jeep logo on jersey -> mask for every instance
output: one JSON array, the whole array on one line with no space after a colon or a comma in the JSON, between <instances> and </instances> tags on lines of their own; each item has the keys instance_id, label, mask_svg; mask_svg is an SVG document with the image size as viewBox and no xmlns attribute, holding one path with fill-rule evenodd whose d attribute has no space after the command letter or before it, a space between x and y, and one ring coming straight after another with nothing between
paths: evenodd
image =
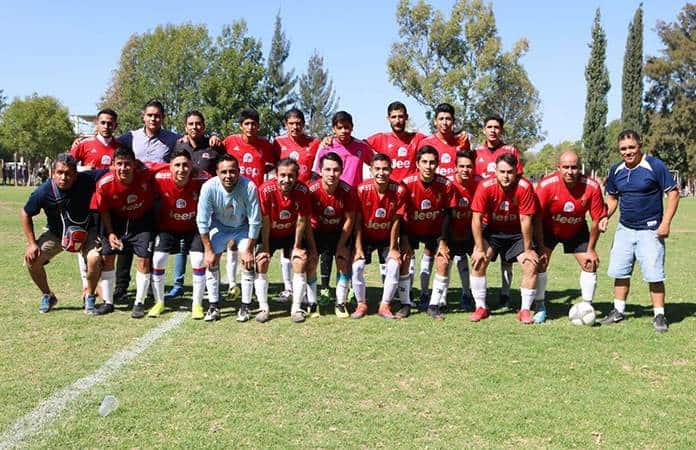
<instances>
[{"instance_id":1,"label":"jeep logo on jersey","mask_svg":"<svg viewBox=\"0 0 696 450\"><path fill-rule=\"evenodd\" d=\"M467 207L469 203L468 199L464 197L463 197L459 200L458 205L460 207Z\"/></svg>"},{"instance_id":2,"label":"jeep logo on jersey","mask_svg":"<svg viewBox=\"0 0 696 450\"><path fill-rule=\"evenodd\" d=\"M329 206L327 206L324 210L324 215L327 216L331 216L335 215L335 210L333 207Z\"/></svg>"},{"instance_id":3,"label":"jeep logo on jersey","mask_svg":"<svg viewBox=\"0 0 696 450\"><path fill-rule=\"evenodd\" d=\"M244 163L249 163L253 162L253 155L250 153L245 153L242 159Z\"/></svg>"},{"instance_id":4,"label":"jeep logo on jersey","mask_svg":"<svg viewBox=\"0 0 696 450\"><path fill-rule=\"evenodd\" d=\"M131 194L127 196L126 203L129 204L134 203L138 199L137 195L133 194Z\"/></svg>"},{"instance_id":5,"label":"jeep logo on jersey","mask_svg":"<svg viewBox=\"0 0 696 450\"><path fill-rule=\"evenodd\" d=\"M399 147L397 151L397 156L399 157L403 157L407 156L407 149L404 147Z\"/></svg>"},{"instance_id":6,"label":"jeep logo on jersey","mask_svg":"<svg viewBox=\"0 0 696 450\"><path fill-rule=\"evenodd\" d=\"M495 172L496 168L496 166L495 162L489 162L487 166L487 172Z\"/></svg>"},{"instance_id":7,"label":"jeep logo on jersey","mask_svg":"<svg viewBox=\"0 0 696 450\"><path fill-rule=\"evenodd\" d=\"M299 152L295 151L294 151L289 154L289 158L290 158L296 161L299 159Z\"/></svg>"},{"instance_id":8,"label":"jeep logo on jersey","mask_svg":"<svg viewBox=\"0 0 696 450\"><path fill-rule=\"evenodd\" d=\"M386 210L383 208L377 208L375 212L375 217L378 218L385 218L386 216Z\"/></svg>"},{"instance_id":9,"label":"jeep logo on jersey","mask_svg":"<svg viewBox=\"0 0 696 450\"><path fill-rule=\"evenodd\" d=\"M501 203L499 209L503 211L509 211L510 207L510 205L508 201L506 200L502 202Z\"/></svg>"},{"instance_id":10,"label":"jeep logo on jersey","mask_svg":"<svg viewBox=\"0 0 696 450\"><path fill-rule=\"evenodd\" d=\"M425 199L421 201L420 209L425 210L429 209L432 207L431 203L429 199Z\"/></svg>"},{"instance_id":11,"label":"jeep logo on jersey","mask_svg":"<svg viewBox=\"0 0 696 450\"><path fill-rule=\"evenodd\" d=\"M180 198L176 200L175 204L176 208L181 209L185 208L187 206L187 202L183 199Z\"/></svg>"},{"instance_id":12,"label":"jeep logo on jersey","mask_svg":"<svg viewBox=\"0 0 696 450\"><path fill-rule=\"evenodd\" d=\"M103 155L101 159L101 164L104 165L110 165L111 163L111 157L108 155Z\"/></svg>"},{"instance_id":13,"label":"jeep logo on jersey","mask_svg":"<svg viewBox=\"0 0 696 450\"><path fill-rule=\"evenodd\" d=\"M572 212L575 210L575 206L573 202L569 201L568 201L564 204L563 209L563 211L566 212Z\"/></svg>"},{"instance_id":14,"label":"jeep logo on jersey","mask_svg":"<svg viewBox=\"0 0 696 450\"><path fill-rule=\"evenodd\" d=\"M446 164L451 162L451 158L450 154L446 153L445 153L442 155L441 162Z\"/></svg>"},{"instance_id":15,"label":"jeep logo on jersey","mask_svg":"<svg viewBox=\"0 0 696 450\"><path fill-rule=\"evenodd\" d=\"M291 213L287 210L281 210L279 214L279 219L281 220L285 220L290 218L291 217Z\"/></svg>"}]
</instances>

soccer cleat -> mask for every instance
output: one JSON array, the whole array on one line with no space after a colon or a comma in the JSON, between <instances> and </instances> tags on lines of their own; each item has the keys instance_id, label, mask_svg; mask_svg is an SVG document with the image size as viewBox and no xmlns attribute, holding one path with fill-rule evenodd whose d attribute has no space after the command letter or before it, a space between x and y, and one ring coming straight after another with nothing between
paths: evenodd
<instances>
[{"instance_id":1,"label":"soccer cleat","mask_svg":"<svg viewBox=\"0 0 696 450\"><path fill-rule=\"evenodd\" d=\"M380 304L377 315L385 319L392 320L396 318L394 314L391 311L389 304L384 303L380 303Z\"/></svg>"},{"instance_id":2,"label":"soccer cleat","mask_svg":"<svg viewBox=\"0 0 696 450\"><path fill-rule=\"evenodd\" d=\"M475 309L475 305L473 299L469 293L463 290L460 302L460 310L468 312L473 312Z\"/></svg>"},{"instance_id":3,"label":"soccer cleat","mask_svg":"<svg viewBox=\"0 0 696 450\"><path fill-rule=\"evenodd\" d=\"M530 309L520 309L520 310L517 315L517 319L524 324L533 324L533 320Z\"/></svg>"},{"instance_id":4,"label":"soccer cleat","mask_svg":"<svg viewBox=\"0 0 696 450\"><path fill-rule=\"evenodd\" d=\"M221 316L220 310L217 304L210 304L210 305L205 315L204 320L208 322L220 320Z\"/></svg>"},{"instance_id":5,"label":"soccer cleat","mask_svg":"<svg viewBox=\"0 0 696 450\"><path fill-rule=\"evenodd\" d=\"M241 295L241 289L237 284L230 286L228 290L228 297L231 302L233 302L237 300Z\"/></svg>"},{"instance_id":6,"label":"soccer cleat","mask_svg":"<svg viewBox=\"0 0 696 450\"><path fill-rule=\"evenodd\" d=\"M668 323L664 314L659 314L654 317L653 321L653 325L656 332L663 333L668 331Z\"/></svg>"},{"instance_id":7,"label":"soccer cleat","mask_svg":"<svg viewBox=\"0 0 696 450\"><path fill-rule=\"evenodd\" d=\"M141 318L145 316L145 308L143 303L135 303L132 310L131 317L137 319Z\"/></svg>"},{"instance_id":8,"label":"soccer cleat","mask_svg":"<svg viewBox=\"0 0 696 450\"><path fill-rule=\"evenodd\" d=\"M243 303L238 311L237 315L236 320L241 323L250 320L251 316L249 309L249 305Z\"/></svg>"},{"instance_id":9,"label":"soccer cleat","mask_svg":"<svg viewBox=\"0 0 696 450\"><path fill-rule=\"evenodd\" d=\"M350 316L347 309L345 304L336 304L335 309L335 315L339 318L344 319L350 317Z\"/></svg>"},{"instance_id":10,"label":"soccer cleat","mask_svg":"<svg viewBox=\"0 0 696 450\"><path fill-rule=\"evenodd\" d=\"M306 314L305 311L300 309L291 314L291 321L294 323L300 323L305 322L306 318Z\"/></svg>"},{"instance_id":11,"label":"soccer cleat","mask_svg":"<svg viewBox=\"0 0 696 450\"><path fill-rule=\"evenodd\" d=\"M324 288L320 290L319 300L318 301L320 305L328 305L331 301L331 296L329 288Z\"/></svg>"},{"instance_id":12,"label":"soccer cleat","mask_svg":"<svg viewBox=\"0 0 696 450\"><path fill-rule=\"evenodd\" d=\"M255 320L260 323L264 323L268 321L270 317L269 311L265 310L261 310L255 315Z\"/></svg>"},{"instance_id":13,"label":"soccer cleat","mask_svg":"<svg viewBox=\"0 0 696 450\"><path fill-rule=\"evenodd\" d=\"M411 305L409 304L402 304L401 307L396 313L394 317L397 319L403 319L409 317L411 312Z\"/></svg>"},{"instance_id":14,"label":"soccer cleat","mask_svg":"<svg viewBox=\"0 0 696 450\"><path fill-rule=\"evenodd\" d=\"M487 318L490 316L490 311L486 308L481 307L477 307L474 312L470 315L469 320L473 322L478 322Z\"/></svg>"},{"instance_id":15,"label":"soccer cleat","mask_svg":"<svg viewBox=\"0 0 696 450\"><path fill-rule=\"evenodd\" d=\"M277 302L282 303L287 303L292 300L292 291L290 290L282 290L278 295L276 299Z\"/></svg>"},{"instance_id":16,"label":"soccer cleat","mask_svg":"<svg viewBox=\"0 0 696 450\"><path fill-rule=\"evenodd\" d=\"M202 305L193 303L191 313L191 318L194 320L199 320L204 319L205 315L205 313Z\"/></svg>"},{"instance_id":17,"label":"soccer cleat","mask_svg":"<svg viewBox=\"0 0 696 450\"><path fill-rule=\"evenodd\" d=\"M368 311L368 307L367 303L363 302L359 302L357 306L355 311L350 315L351 319L360 319L366 316Z\"/></svg>"},{"instance_id":18,"label":"soccer cleat","mask_svg":"<svg viewBox=\"0 0 696 450\"><path fill-rule=\"evenodd\" d=\"M52 294L43 294L40 300L40 304L39 311L41 313L46 313L50 311L54 307L57 302L57 298Z\"/></svg>"},{"instance_id":19,"label":"soccer cleat","mask_svg":"<svg viewBox=\"0 0 696 450\"><path fill-rule=\"evenodd\" d=\"M625 320L626 316L622 313L615 309L613 309L602 319L598 322L603 325L609 325L617 323Z\"/></svg>"},{"instance_id":20,"label":"soccer cleat","mask_svg":"<svg viewBox=\"0 0 696 450\"><path fill-rule=\"evenodd\" d=\"M88 294L83 298L84 304L84 310L85 314L90 315L94 315L95 313L95 304L96 300L95 295Z\"/></svg>"},{"instance_id":21,"label":"soccer cleat","mask_svg":"<svg viewBox=\"0 0 696 450\"><path fill-rule=\"evenodd\" d=\"M105 315L113 312L114 308L113 304L105 303L104 303L95 309L94 315Z\"/></svg>"},{"instance_id":22,"label":"soccer cleat","mask_svg":"<svg viewBox=\"0 0 696 450\"><path fill-rule=\"evenodd\" d=\"M427 310L427 314L434 319L439 320L444 320L445 317L441 310L439 306L433 305L432 306L428 306Z\"/></svg>"},{"instance_id":23,"label":"soccer cleat","mask_svg":"<svg viewBox=\"0 0 696 450\"><path fill-rule=\"evenodd\" d=\"M315 302L315 304L309 304L307 309L308 315L312 318L316 318L321 316L321 314L318 306Z\"/></svg>"},{"instance_id":24,"label":"soccer cleat","mask_svg":"<svg viewBox=\"0 0 696 450\"><path fill-rule=\"evenodd\" d=\"M533 316L533 322L537 324L540 324L545 322L547 317L547 313L545 309L544 310L540 310L536 312Z\"/></svg>"},{"instance_id":25,"label":"soccer cleat","mask_svg":"<svg viewBox=\"0 0 696 450\"><path fill-rule=\"evenodd\" d=\"M173 299L181 296L184 294L184 290L183 286L175 285L174 285L166 295L165 293L165 300Z\"/></svg>"},{"instance_id":26,"label":"soccer cleat","mask_svg":"<svg viewBox=\"0 0 696 450\"><path fill-rule=\"evenodd\" d=\"M419 299L419 303L418 308L419 310L424 311L428 309L430 300L431 294L429 290L425 290L421 292Z\"/></svg>"},{"instance_id":27,"label":"soccer cleat","mask_svg":"<svg viewBox=\"0 0 696 450\"><path fill-rule=\"evenodd\" d=\"M164 302L156 302L153 307L149 310L147 316L151 318L156 318L160 316L164 310L165 306Z\"/></svg>"}]
</instances>

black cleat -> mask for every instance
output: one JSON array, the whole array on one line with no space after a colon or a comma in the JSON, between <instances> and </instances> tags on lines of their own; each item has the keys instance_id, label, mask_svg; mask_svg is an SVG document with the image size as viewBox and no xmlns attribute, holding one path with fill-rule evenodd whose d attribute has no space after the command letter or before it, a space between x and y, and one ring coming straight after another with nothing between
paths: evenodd
<instances>
[{"instance_id":1,"label":"black cleat","mask_svg":"<svg viewBox=\"0 0 696 450\"><path fill-rule=\"evenodd\" d=\"M622 321L626 319L626 315L622 313L615 309L613 309L607 314L608 315L600 320L599 319L599 323L603 325L609 325L617 323Z\"/></svg>"}]
</instances>

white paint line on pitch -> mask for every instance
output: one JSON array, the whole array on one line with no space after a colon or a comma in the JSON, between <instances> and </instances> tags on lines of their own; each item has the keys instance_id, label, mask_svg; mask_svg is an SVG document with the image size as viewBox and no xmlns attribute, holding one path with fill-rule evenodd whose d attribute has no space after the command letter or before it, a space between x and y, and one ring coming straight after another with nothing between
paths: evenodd
<instances>
[{"instance_id":1,"label":"white paint line on pitch","mask_svg":"<svg viewBox=\"0 0 696 450\"><path fill-rule=\"evenodd\" d=\"M34 409L18 420L7 430L0 435L0 450L10 449L29 437L37 433L50 422L58 417L70 403L92 388L103 383L109 378L147 349L157 340L173 329L181 325L187 314L186 312L177 312L173 317L139 338L130 347L115 354L93 373L58 391L38 404Z\"/></svg>"}]
</instances>

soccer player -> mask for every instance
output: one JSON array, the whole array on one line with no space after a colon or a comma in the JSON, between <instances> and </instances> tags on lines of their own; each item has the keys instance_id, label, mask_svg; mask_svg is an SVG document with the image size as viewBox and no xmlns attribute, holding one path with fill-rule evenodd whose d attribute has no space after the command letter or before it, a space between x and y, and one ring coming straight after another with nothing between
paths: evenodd
<instances>
[{"instance_id":1,"label":"soccer player","mask_svg":"<svg viewBox=\"0 0 696 450\"><path fill-rule=\"evenodd\" d=\"M257 269L255 284L257 298L260 306L260 311L256 316L256 320L263 323L269 320L269 307L267 298L268 284L267 274L270 261L275 250L281 250L287 259L291 260L293 270L291 320L296 323L305 322L305 313L302 309L302 303L307 290L307 274L308 252L315 255L316 249L312 233L306 233L311 212L310 194L306 185L298 181L299 165L294 159L285 158L278 163L277 176L265 182L259 189L259 199L262 215L263 228L260 241L257 245L256 259Z\"/></svg>"},{"instance_id":2,"label":"soccer player","mask_svg":"<svg viewBox=\"0 0 696 450\"><path fill-rule=\"evenodd\" d=\"M121 146L114 154L111 171L102 177L97 184L94 200L95 207L100 212L103 230L102 241L103 271L112 273L116 255L125 252L133 252L136 257L136 296L131 317L140 318L145 315L144 302L150 283L150 267L152 251L153 224L152 209L156 193L152 180L153 173L135 158L133 151ZM103 293L104 303L96 310L96 314L101 315L113 312L113 298Z\"/></svg>"},{"instance_id":3,"label":"soccer player","mask_svg":"<svg viewBox=\"0 0 696 450\"><path fill-rule=\"evenodd\" d=\"M70 154L64 153L58 155L54 161L52 177L37 188L30 196L21 213L22 228L28 242L24 257L25 263L33 281L42 293L39 309L40 313L48 313L58 301L49 286L44 265L63 250L63 241L68 225L79 225L87 231L86 239L81 245L70 250L80 252L87 261L87 272L88 290L87 295L83 297L86 314L93 314L95 309L95 293L101 270L101 258L97 249L97 226L93 221L89 206L98 179L106 170L97 170L78 173L76 159ZM42 208L47 216L47 230L36 239L32 218L40 213Z\"/></svg>"},{"instance_id":4,"label":"soccer player","mask_svg":"<svg viewBox=\"0 0 696 450\"><path fill-rule=\"evenodd\" d=\"M220 146L214 146L210 144L212 137L208 137L205 133L206 128L204 115L198 110L190 110L185 115L185 130L187 138L185 141L179 141L175 146L174 151L181 150L185 150L189 152L194 167L200 171L204 171L212 177L216 176L216 169L217 161L224 152L224 148Z\"/></svg>"},{"instance_id":5,"label":"soccer player","mask_svg":"<svg viewBox=\"0 0 696 450\"><path fill-rule=\"evenodd\" d=\"M381 302L377 314L386 319L393 319L397 317L390 311L390 303L398 288L401 263L402 259L399 249L400 221L403 213L404 187L390 178L392 171L392 164L388 156L378 153L373 156L371 167L372 179L364 182L357 188L358 206L355 225L355 253L352 268L352 283L358 305L351 318L359 319L365 316L368 310L364 272L366 264L370 264L373 251L378 251L380 263L386 264L386 269ZM397 312L398 317L402 317L407 311Z\"/></svg>"},{"instance_id":6,"label":"soccer player","mask_svg":"<svg viewBox=\"0 0 696 450\"><path fill-rule=\"evenodd\" d=\"M261 213L256 185L248 179L240 176L239 163L233 155L225 154L218 159L217 176L204 183L200 193L196 220L204 250L204 261L206 268L206 285L210 305L205 317L206 322L220 320L219 295L219 263L221 254L225 251L230 240L238 243L242 266L241 287L242 304L237 315L237 321L244 322L250 320L250 308L254 279L254 262L253 250L261 229Z\"/></svg>"},{"instance_id":7,"label":"soccer player","mask_svg":"<svg viewBox=\"0 0 696 450\"><path fill-rule=\"evenodd\" d=\"M75 143L70 150L70 154L76 159L79 164L81 170L98 169L110 168L114 151L118 148L119 144L113 134L117 126L117 113L111 109L106 108L99 111L96 118L96 128L97 132L95 135Z\"/></svg>"},{"instance_id":8,"label":"soccer player","mask_svg":"<svg viewBox=\"0 0 696 450\"><path fill-rule=\"evenodd\" d=\"M471 232L471 222L472 216L471 205L478 183L473 174L474 167L475 153L469 150L459 150L457 154L456 162L457 172L450 178L455 188L456 205L452 210L452 238L450 242L450 253L456 262L462 285L462 294L459 308L466 311L474 311L473 300L470 295L469 279L470 277L467 259L467 255L471 255L473 248L473 238Z\"/></svg>"},{"instance_id":9,"label":"soccer player","mask_svg":"<svg viewBox=\"0 0 696 450\"><path fill-rule=\"evenodd\" d=\"M421 297L422 306L426 305L427 313L435 319L444 319L444 315L449 278L450 251L448 243L451 226L451 210L455 205L455 188L448 179L437 173L438 153L434 147L425 145L418 150L416 157L418 174L408 176L402 180L405 190L404 214L406 226L401 231L400 243L402 252L407 255L405 259L410 259L417 249L420 243L424 244L424 255L435 259L436 273L430 298ZM410 290L410 276L408 280L401 278L399 289L400 296ZM421 286L423 290L427 289L429 276L425 277L421 274ZM426 256L422 259L426 262ZM404 299L400 297L403 304Z\"/></svg>"},{"instance_id":10,"label":"soccer player","mask_svg":"<svg viewBox=\"0 0 696 450\"><path fill-rule=\"evenodd\" d=\"M196 223L197 203L202 184L210 178L209 173L194 168L190 154L187 150L179 148L172 153L169 165L158 170L154 176L155 186L159 200L159 211L157 221L157 231L152 262L152 282L155 304L148 313L148 317L159 317L165 307L165 267L169 254L177 254L181 252L190 256L193 273L193 290L191 315L193 319L204 319L202 302L205 286L205 271L203 247Z\"/></svg>"},{"instance_id":11,"label":"soccer player","mask_svg":"<svg viewBox=\"0 0 696 450\"><path fill-rule=\"evenodd\" d=\"M508 263L519 262L522 267L521 295L522 301L521 308L517 316L519 321L530 325L533 321L530 309L536 294L536 276L539 259L533 239L533 215L537 212L535 196L531 182L518 175L516 167L518 162L514 155L505 153L497 157L495 178L484 180L479 184L472 203L472 232L475 244L473 249L470 285L476 308L469 320L477 322L490 316L486 303L486 272L489 262L496 259L498 255ZM487 219L485 230L483 224L484 215Z\"/></svg>"},{"instance_id":12,"label":"soccer player","mask_svg":"<svg viewBox=\"0 0 696 450\"><path fill-rule=\"evenodd\" d=\"M600 185L597 181L580 173L580 159L575 152L569 150L563 152L559 157L557 171L540 180L536 192L539 202L543 233L543 244L541 251L544 256L537 275L534 322L542 323L546 320L545 296L548 266L552 252L558 243L563 243L564 253L573 253L581 269L580 282L582 300L591 303L593 299L597 282L596 272L599 261L595 248L599 235L599 222L606 214ZM588 211L592 220L589 231L585 217Z\"/></svg>"},{"instance_id":13,"label":"soccer player","mask_svg":"<svg viewBox=\"0 0 696 450\"><path fill-rule=\"evenodd\" d=\"M600 323L607 325L622 321L626 318L625 306L630 287L630 279L636 258L640 264L644 280L648 283L654 314L653 325L656 332L668 332L668 324L665 314L665 290L664 281L665 239L669 237L671 222L677 210L679 199L679 190L672 175L660 159L641 153L641 142L639 134L632 130L624 130L619 134L618 143L620 153L623 161L612 166L605 186L608 207L607 218L612 217L618 207L620 211L620 220L617 226L610 254L608 275L614 279L614 307ZM663 212L663 193L667 194L667 207Z\"/></svg>"},{"instance_id":14,"label":"soccer player","mask_svg":"<svg viewBox=\"0 0 696 450\"><path fill-rule=\"evenodd\" d=\"M349 318L346 302L349 288L351 252L349 241L352 234L357 201L355 191L346 183L340 180L343 168L343 162L340 156L333 151L322 156L319 161L321 178L309 184L312 208L311 225L314 234L318 252L327 254L331 260L335 258L338 275L335 311L337 318ZM310 305L310 311L314 312L316 295L316 268L312 267L308 272L308 301ZM329 287L329 276L322 273L321 280L323 290L328 291Z\"/></svg>"},{"instance_id":15,"label":"soccer player","mask_svg":"<svg viewBox=\"0 0 696 450\"><path fill-rule=\"evenodd\" d=\"M271 144L267 139L258 136L260 124L259 113L254 109L248 108L240 111L239 123L241 133L228 136L222 141L227 153L235 157L239 164L240 175L254 182L257 187L263 184L266 173L274 168L278 160L278 155ZM227 272L229 287L229 296L233 300L239 296L239 288L236 284L236 278L238 255L237 242L233 242L228 250L227 257Z\"/></svg>"},{"instance_id":16,"label":"soccer player","mask_svg":"<svg viewBox=\"0 0 696 450\"><path fill-rule=\"evenodd\" d=\"M284 125L287 131L287 134L275 138L273 144L274 149L281 159L290 158L298 162L299 172L297 176L297 180L306 184L310 181L312 165L319 146L320 142L317 138L310 136L304 133L305 119L303 112L296 108L292 108L284 114ZM281 269L284 285L284 290L278 295L278 300L282 302L288 302L292 297L292 268L291 261L282 253L280 259Z\"/></svg>"}]
</instances>

